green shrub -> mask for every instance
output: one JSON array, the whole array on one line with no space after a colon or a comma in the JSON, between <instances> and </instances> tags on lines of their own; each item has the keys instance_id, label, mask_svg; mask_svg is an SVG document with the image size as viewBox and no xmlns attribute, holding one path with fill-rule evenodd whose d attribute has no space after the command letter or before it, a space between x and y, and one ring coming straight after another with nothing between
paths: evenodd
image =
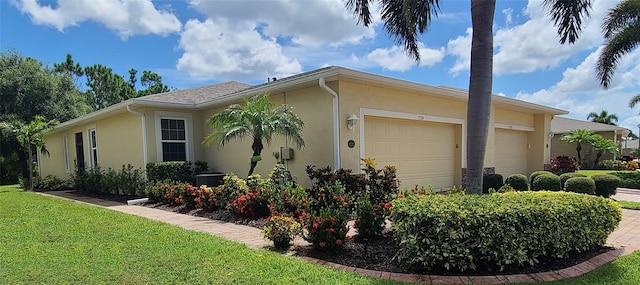
<instances>
[{"instance_id":1,"label":"green shrub","mask_svg":"<svg viewBox=\"0 0 640 285\"><path fill-rule=\"evenodd\" d=\"M505 180L505 184L507 184L517 191L525 191L529 190L529 185L527 177L523 174L512 174Z\"/></svg>"},{"instance_id":2,"label":"green shrub","mask_svg":"<svg viewBox=\"0 0 640 285\"><path fill-rule=\"evenodd\" d=\"M548 174L542 174L538 175L534 178L533 183L531 189L533 191L547 190L552 191L561 191L562 187L560 177L554 174L550 173Z\"/></svg>"},{"instance_id":3,"label":"green shrub","mask_svg":"<svg viewBox=\"0 0 640 285\"><path fill-rule=\"evenodd\" d=\"M616 193L617 187L619 186L621 179L616 176L608 174L601 174L599 175L595 175L591 176L595 183L595 194L603 197L608 198Z\"/></svg>"},{"instance_id":4,"label":"green shrub","mask_svg":"<svg viewBox=\"0 0 640 285\"><path fill-rule=\"evenodd\" d=\"M550 160L550 164L551 172L557 175L560 175L564 173L574 172L578 170L578 163L575 157L571 156L553 156Z\"/></svg>"},{"instance_id":5,"label":"green shrub","mask_svg":"<svg viewBox=\"0 0 640 285\"><path fill-rule=\"evenodd\" d=\"M625 170L627 167L627 163L623 161L617 160L604 160L600 162L593 168L597 169L608 170L614 170L618 171L621 170Z\"/></svg>"},{"instance_id":6,"label":"green shrub","mask_svg":"<svg viewBox=\"0 0 640 285\"><path fill-rule=\"evenodd\" d=\"M195 176L208 170L208 166L206 162L197 161L194 166L190 161L169 161L165 162L150 162L146 164L147 178L151 181L174 181L195 184Z\"/></svg>"},{"instance_id":7,"label":"green shrub","mask_svg":"<svg viewBox=\"0 0 640 285\"><path fill-rule=\"evenodd\" d=\"M240 178L236 175L232 173L228 173L223 179L223 183L220 187L221 191L219 202L222 208L226 208L233 201L239 197L249 192L250 190L245 180Z\"/></svg>"},{"instance_id":8,"label":"green shrub","mask_svg":"<svg viewBox=\"0 0 640 285\"><path fill-rule=\"evenodd\" d=\"M535 192L526 191L522 192L495 193L490 195L413 195L393 201L390 218L393 224L395 236L399 243L399 249L394 259L404 266L420 270L438 268L464 270L471 270L481 264L489 268L500 270L509 265L524 266L535 265L541 257L562 258L572 251L582 252L605 244L608 236L618 225L621 219L621 209L614 201L594 196L563 192L551 192L547 191Z\"/></svg>"},{"instance_id":9,"label":"green shrub","mask_svg":"<svg viewBox=\"0 0 640 285\"><path fill-rule=\"evenodd\" d=\"M619 186L620 187L638 189L640 189L640 172L635 171L633 172L618 172L610 173L621 179Z\"/></svg>"},{"instance_id":10,"label":"green shrub","mask_svg":"<svg viewBox=\"0 0 640 285\"><path fill-rule=\"evenodd\" d=\"M575 177L588 177L585 175L580 173L572 172L568 172L570 173L565 173L560 175L561 183L562 186L564 187L565 184L568 179Z\"/></svg>"},{"instance_id":11,"label":"green shrub","mask_svg":"<svg viewBox=\"0 0 640 285\"><path fill-rule=\"evenodd\" d=\"M552 172L546 171L536 171L532 173L531 173L529 177L529 188L533 190L533 182L536 177L543 174L553 174Z\"/></svg>"},{"instance_id":12,"label":"green shrub","mask_svg":"<svg viewBox=\"0 0 640 285\"><path fill-rule=\"evenodd\" d=\"M567 180L564 185L564 191L570 192L581 193L592 195L595 195L595 191L596 187L594 180L590 178L586 177L574 177Z\"/></svg>"},{"instance_id":13,"label":"green shrub","mask_svg":"<svg viewBox=\"0 0 640 285\"><path fill-rule=\"evenodd\" d=\"M70 187L68 181L61 179L56 176L52 175L47 175L44 177L39 177L41 176L34 177L34 182L33 186L35 191L57 191L67 189Z\"/></svg>"},{"instance_id":14,"label":"green shrub","mask_svg":"<svg viewBox=\"0 0 640 285\"><path fill-rule=\"evenodd\" d=\"M483 176L483 190L482 188L483 193L489 193L489 189L499 190L504 184L503 180L503 176L499 174L487 174Z\"/></svg>"},{"instance_id":15,"label":"green shrub","mask_svg":"<svg viewBox=\"0 0 640 285\"><path fill-rule=\"evenodd\" d=\"M109 168L105 171L98 165L83 172L77 172L73 174L71 179L73 188L79 191L118 195L135 196L142 196L145 192L148 182L145 177L143 169L135 169L131 164L123 165L120 171Z\"/></svg>"},{"instance_id":16,"label":"green shrub","mask_svg":"<svg viewBox=\"0 0 640 285\"><path fill-rule=\"evenodd\" d=\"M184 183L169 181L167 182L160 182L150 183L145 190L145 194L149 197L150 202L155 202L168 204L179 205L185 204L184 198L187 192L187 188L192 186L190 184Z\"/></svg>"}]
</instances>

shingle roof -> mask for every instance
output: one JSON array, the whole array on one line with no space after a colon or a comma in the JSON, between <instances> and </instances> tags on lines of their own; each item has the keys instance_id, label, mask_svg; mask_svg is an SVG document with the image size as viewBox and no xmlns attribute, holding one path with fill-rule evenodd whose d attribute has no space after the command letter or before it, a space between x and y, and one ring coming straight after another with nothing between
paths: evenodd
<instances>
[{"instance_id":1,"label":"shingle roof","mask_svg":"<svg viewBox=\"0 0 640 285\"><path fill-rule=\"evenodd\" d=\"M174 91L165 93L155 94L137 98L135 100L140 100L156 102L171 103L193 104L197 104L209 101L213 99L237 92L251 88L253 86L235 81L226 82L217 84Z\"/></svg>"},{"instance_id":2,"label":"shingle roof","mask_svg":"<svg viewBox=\"0 0 640 285\"><path fill-rule=\"evenodd\" d=\"M580 129L590 130L595 132L608 131L623 131L628 129L617 126L599 123L568 118L556 116L551 122L551 131L556 134L563 133L567 133L573 130Z\"/></svg>"}]
</instances>

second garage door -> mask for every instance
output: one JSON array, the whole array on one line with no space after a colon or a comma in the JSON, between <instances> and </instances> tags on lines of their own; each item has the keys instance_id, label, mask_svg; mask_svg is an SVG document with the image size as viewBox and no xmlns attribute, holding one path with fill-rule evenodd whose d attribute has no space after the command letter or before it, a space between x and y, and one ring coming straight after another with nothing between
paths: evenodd
<instances>
[{"instance_id":1,"label":"second garage door","mask_svg":"<svg viewBox=\"0 0 640 285\"><path fill-rule=\"evenodd\" d=\"M364 126L365 158L375 158L380 168L386 165L394 165L397 169L398 177L401 182L401 188L411 188L416 185L425 186L431 185L436 188L448 188L454 185L456 148L455 141L455 125L440 123L373 117L366 116Z\"/></svg>"},{"instance_id":2,"label":"second garage door","mask_svg":"<svg viewBox=\"0 0 640 285\"><path fill-rule=\"evenodd\" d=\"M506 179L509 175L516 174L521 174L528 175L527 167L528 141L528 134L526 131L522 131L503 129L495 129L495 172L502 175Z\"/></svg>"}]
</instances>

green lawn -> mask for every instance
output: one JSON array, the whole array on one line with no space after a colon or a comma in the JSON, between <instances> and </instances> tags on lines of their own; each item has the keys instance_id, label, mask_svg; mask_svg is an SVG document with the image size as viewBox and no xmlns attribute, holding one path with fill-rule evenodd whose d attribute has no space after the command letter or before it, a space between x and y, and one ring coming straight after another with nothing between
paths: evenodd
<instances>
[{"instance_id":1,"label":"green lawn","mask_svg":"<svg viewBox=\"0 0 640 285\"><path fill-rule=\"evenodd\" d=\"M640 202L626 201L616 201L622 208L634 210L640 210Z\"/></svg>"},{"instance_id":2,"label":"green lawn","mask_svg":"<svg viewBox=\"0 0 640 285\"><path fill-rule=\"evenodd\" d=\"M182 229L177 227L101 208L22 191L13 186L0 186L0 278L3 284L212 284L401 284L396 282L365 277L305 262L294 258L263 250L252 250L243 245L206 234ZM558 283L563 284L633 284L640 279L640 251L612 263L583 277Z\"/></svg>"},{"instance_id":3,"label":"green lawn","mask_svg":"<svg viewBox=\"0 0 640 285\"><path fill-rule=\"evenodd\" d=\"M614 170L578 170L577 172L585 175L588 177L590 177L594 175L603 174L609 174L613 172L617 172ZM633 172L631 171L620 171L623 172Z\"/></svg>"}]
</instances>

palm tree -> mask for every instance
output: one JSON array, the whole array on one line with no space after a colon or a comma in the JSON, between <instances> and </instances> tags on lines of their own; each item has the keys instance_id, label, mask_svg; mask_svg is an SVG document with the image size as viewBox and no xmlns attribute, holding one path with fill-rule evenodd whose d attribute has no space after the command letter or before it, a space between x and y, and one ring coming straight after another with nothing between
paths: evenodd
<instances>
[{"instance_id":1,"label":"palm tree","mask_svg":"<svg viewBox=\"0 0 640 285\"><path fill-rule=\"evenodd\" d=\"M465 186L468 192L480 194L482 190L482 181L491 110L493 62L493 24L496 0L471 0L472 38L468 107L467 112L467 175L465 181ZM410 56L419 61L418 33L425 33L433 17L437 17L439 9L439 0L377 0L381 8L382 19L386 30L405 50ZM561 43L574 43L580 34L582 25L582 18L589 15L590 0L545 0L544 4L557 27ZM358 22L368 27L372 22L371 6L375 0L346 0L346 7L358 18Z\"/></svg>"},{"instance_id":2,"label":"palm tree","mask_svg":"<svg viewBox=\"0 0 640 285\"><path fill-rule=\"evenodd\" d=\"M23 149L23 152L25 149L28 155L29 181L28 189L33 189L33 165L34 161L33 156L33 147L43 154L49 155L49 153L44 142L43 137L44 133L53 128L58 122L57 120L46 121L44 117L36 115L34 119L28 124L19 121L7 122L0 122L0 129L6 134L15 138Z\"/></svg>"},{"instance_id":3,"label":"palm tree","mask_svg":"<svg viewBox=\"0 0 640 285\"><path fill-rule=\"evenodd\" d=\"M596 152L596 158L594 162L595 167L598 163L604 152L616 155L620 152L616 144L613 140L607 139L599 135L594 135L591 140L591 144L593 148Z\"/></svg>"},{"instance_id":4,"label":"palm tree","mask_svg":"<svg viewBox=\"0 0 640 285\"><path fill-rule=\"evenodd\" d=\"M637 47L640 42L640 0L624 0L610 10L603 23L602 28L606 43L600 54L596 68L599 81L604 88L608 88L617 65L621 57Z\"/></svg>"},{"instance_id":5,"label":"palm tree","mask_svg":"<svg viewBox=\"0 0 640 285\"><path fill-rule=\"evenodd\" d=\"M577 145L576 149L577 153L578 162L581 163L582 161L581 156L582 144L585 143L591 144L592 141L595 134L593 131L581 129L576 129L578 130L573 130L569 133L561 137L560 140L569 143L576 143Z\"/></svg>"},{"instance_id":6,"label":"palm tree","mask_svg":"<svg viewBox=\"0 0 640 285\"><path fill-rule=\"evenodd\" d=\"M256 165L261 159L261 153L264 147L264 142L269 144L276 135L282 135L288 140L292 140L299 149L305 144L301 134L304 124L300 118L286 105L276 106L271 100L270 102L268 92L245 100L245 106L235 104L209 118L206 122L215 130L207 136L202 143L208 146L215 140L219 140L220 146L224 146L228 142L236 139L240 140L247 136L251 137L253 141L252 145L253 155L250 162L250 170L248 176L252 175Z\"/></svg>"},{"instance_id":7,"label":"palm tree","mask_svg":"<svg viewBox=\"0 0 640 285\"><path fill-rule=\"evenodd\" d=\"M636 95L631 98L629 102L629 106L630 108L634 108L639 102L640 104L640 94L638 94Z\"/></svg>"},{"instance_id":8,"label":"palm tree","mask_svg":"<svg viewBox=\"0 0 640 285\"><path fill-rule=\"evenodd\" d=\"M591 120L593 122L601 123L611 125L617 125L618 119L619 119L617 115L612 113L613 114L609 114L607 110L602 110L599 114L595 112L588 113L587 120Z\"/></svg>"}]
</instances>

